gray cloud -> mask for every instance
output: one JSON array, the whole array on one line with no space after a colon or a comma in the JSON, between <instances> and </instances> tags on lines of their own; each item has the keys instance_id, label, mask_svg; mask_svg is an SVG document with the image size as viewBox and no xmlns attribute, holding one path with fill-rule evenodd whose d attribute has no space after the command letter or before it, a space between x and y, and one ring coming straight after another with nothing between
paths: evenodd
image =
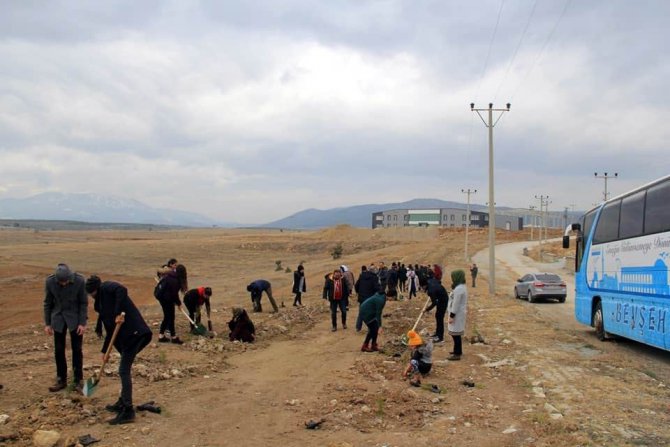
<instances>
[{"instance_id":1,"label":"gray cloud","mask_svg":"<svg viewBox=\"0 0 670 447\"><path fill-rule=\"evenodd\" d=\"M501 106L510 99L512 107L495 128L496 203L526 207L535 193L555 196L555 203L585 208L600 197L602 185L593 179L593 171L618 171L621 177L610 186L618 193L669 172L665 152L666 81L670 70L664 47L669 35L665 21L670 5L653 1L632 4L624 1L571 2L552 35L565 1L538 2L529 21L533 0L505 1L485 72L484 65L501 2L490 0L473 5L439 2L310 2L297 0L278 2L28 2L7 2L0 17L0 174L3 179L0 197L18 197L46 191L110 193L162 206L191 210L226 220L263 223L303 209L429 197L460 200L460 188L479 188L478 203L486 202L488 151L485 126L468 108L471 100L484 107L490 100ZM519 39L527 22L529 27L520 46Z\"/></svg>"}]
</instances>

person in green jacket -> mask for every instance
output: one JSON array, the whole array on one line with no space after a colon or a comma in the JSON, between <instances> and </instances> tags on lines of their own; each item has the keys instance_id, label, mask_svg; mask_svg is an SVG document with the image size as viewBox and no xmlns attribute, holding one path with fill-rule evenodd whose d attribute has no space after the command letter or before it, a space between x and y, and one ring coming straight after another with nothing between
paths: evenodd
<instances>
[{"instance_id":1,"label":"person in green jacket","mask_svg":"<svg viewBox=\"0 0 670 447\"><path fill-rule=\"evenodd\" d=\"M381 293L377 293L367 299L360 305L359 312L356 324L356 329L358 333L362 328L362 324L365 323L368 329L364 342L361 348L361 352L370 352L379 351L377 343L377 338L382 326L382 312L386 302L386 295Z\"/></svg>"}]
</instances>

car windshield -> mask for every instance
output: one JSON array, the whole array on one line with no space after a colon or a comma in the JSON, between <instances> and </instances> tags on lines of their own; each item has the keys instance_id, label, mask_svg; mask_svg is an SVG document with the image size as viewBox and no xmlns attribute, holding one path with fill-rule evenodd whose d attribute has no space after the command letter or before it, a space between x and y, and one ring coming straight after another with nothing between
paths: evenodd
<instances>
[{"instance_id":1,"label":"car windshield","mask_svg":"<svg viewBox=\"0 0 670 447\"><path fill-rule=\"evenodd\" d=\"M538 280L548 282L560 282L561 278L557 275L553 274L539 274L535 276Z\"/></svg>"}]
</instances>

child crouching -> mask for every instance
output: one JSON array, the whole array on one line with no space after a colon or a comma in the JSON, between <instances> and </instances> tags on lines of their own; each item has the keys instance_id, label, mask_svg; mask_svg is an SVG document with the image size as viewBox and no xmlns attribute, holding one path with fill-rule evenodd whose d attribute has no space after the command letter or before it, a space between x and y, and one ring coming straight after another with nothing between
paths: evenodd
<instances>
[{"instance_id":1,"label":"child crouching","mask_svg":"<svg viewBox=\"0 0 670 447\"><path fill-rule=\"evenodd\" d=\"M412 350L411 360L403 374L404 379L410 378L410 385L418 387L421 385L421 376L428 375L432 367L432 354L433 346L432 341L430 338L425 341L419 336L419 334L412 330L407 333L409 339L408 344Z\"/></svg>"}]
</instances>

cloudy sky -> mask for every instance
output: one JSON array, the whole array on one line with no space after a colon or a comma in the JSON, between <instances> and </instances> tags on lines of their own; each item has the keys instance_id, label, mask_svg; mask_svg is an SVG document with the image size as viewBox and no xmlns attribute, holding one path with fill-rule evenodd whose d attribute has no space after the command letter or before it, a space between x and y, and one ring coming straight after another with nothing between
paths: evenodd
<instances>
[{"instance_id":1,"label":"cloudy sky","mask_svg":"<svg viewBox=\"0 0 670 447\"><path fill-rule=\"evenodd\" d=\"M225 221L264 223L304 209L402 201L418 197L465 201L461 188L479 190L473 201L484 205L488 200L488 130L468 104L484 107L512 105L494 128L496 204L523 207L537 203L534 195L550 195L550 209L589 208L602 197L604 182L594 178L594 172L620 175L607 186L614 195L669 173L668 125L670 62L668 55L670 2L614 0L344 1L285 0L251 1L48 1L6 0L0 15L0 198L25 197L47 191L96 193L136 199L155 206L194 211Z\"/></svg>"}]
</instances>

